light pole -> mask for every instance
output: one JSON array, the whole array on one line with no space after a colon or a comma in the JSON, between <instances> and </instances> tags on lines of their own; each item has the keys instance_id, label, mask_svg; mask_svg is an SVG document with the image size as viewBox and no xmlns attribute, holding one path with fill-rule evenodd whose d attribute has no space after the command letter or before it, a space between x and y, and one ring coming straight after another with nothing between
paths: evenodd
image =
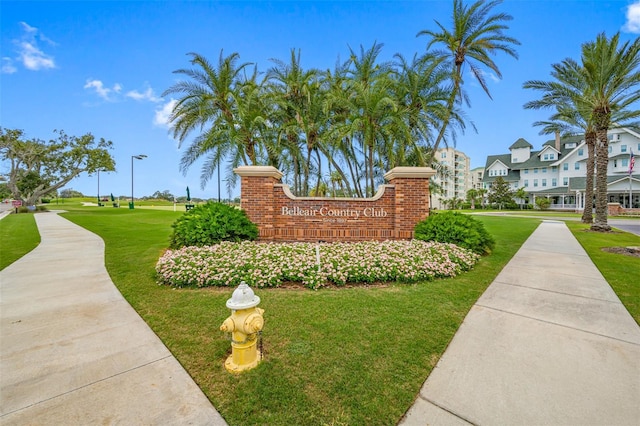
<instances>
[{"instance_id":1,"label":"light pole","mask_svg":"<svg viewBox=\"0 0 640 426\"><path fill-rule=\"evenodd\" d=\"M132 194L131 199L129 206L130 209L134 209L134 182L133 178L134 174L133 175L134 167L134 159L142 160L142 159L147 157L146 155L142 154L138 155L132 155L131 158L131 190Z\"/></svg>"},{"instance_id":2,"label":"light pole","mask_svg":"<svg viewBox=\"0 0 640 426\"><path fill-rule=\"evenodd\" d=\"M104 169L97 169L97 180L98 200L98 204L99 208L101 206L100 189L100 171L107 171Z\"/></svg>"}]
</instances>

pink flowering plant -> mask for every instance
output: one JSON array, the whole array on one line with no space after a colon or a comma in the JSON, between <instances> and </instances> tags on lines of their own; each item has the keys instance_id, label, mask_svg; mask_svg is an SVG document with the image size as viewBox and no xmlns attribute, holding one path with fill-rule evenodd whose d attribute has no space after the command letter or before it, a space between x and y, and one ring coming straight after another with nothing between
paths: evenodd
<instances>
[{"instance_id":1,"label":"pink flowering plant","mask_svg":"<svg viewBox=\"0 0 640 426\"><path fill-rule=\"evenodd\" d=\"M314 289L331 284L340 286L350 283L399 282L414 282L454 276L473 267L481 256L453 244L428 241L399 241L344 243L280 243L228 242L202 247L186 247L166 251L155 265L159 283L178 287L189 286L205 287L210 286L237 286L243 281L254 287L276 287L288 282L299 283Z\"/></svg>"}]
</instances>

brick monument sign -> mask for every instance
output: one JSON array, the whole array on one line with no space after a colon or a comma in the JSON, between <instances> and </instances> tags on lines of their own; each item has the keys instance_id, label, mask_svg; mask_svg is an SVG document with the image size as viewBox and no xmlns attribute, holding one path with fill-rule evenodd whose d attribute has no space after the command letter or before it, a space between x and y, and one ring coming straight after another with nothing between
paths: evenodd
<instances>
[{"instance_id":1,"label":"brick monument sign","mask_svg":"<svg viewBox=\"0 0 640 426\"><path fill-rule=\"evenodd\" d=\"M372 198L295 197L291 192L289 186L281 183L282 173L272 166L240 166L233 171L241 177L241 207L259 228L259 241L297 241L316 242L351 241L412 239L414 226L429 215L429 178L435 174L434 169L423 167L397 167L383 175L389 183L381 186Z\"/></svg>"}]
</instances>

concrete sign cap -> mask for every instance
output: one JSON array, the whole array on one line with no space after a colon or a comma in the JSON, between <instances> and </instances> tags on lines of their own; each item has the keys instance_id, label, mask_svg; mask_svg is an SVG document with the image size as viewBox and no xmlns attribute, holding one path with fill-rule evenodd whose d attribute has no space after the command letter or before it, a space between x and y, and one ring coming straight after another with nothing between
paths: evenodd
<instances>
[{"instance_id":1,"label":"concrete sign cap","mask_svg":"<svg viewBox=\"0 0 640 426\"><path fill-rule=\"evenodd\" d=\"M248 309L257 306L260 302L260 298L254 294L254 292L245 282L241 282L241 283L234 291L231 298L227 300L226 304L227 308L234 310Z\"/></svg>"}]
</instances>

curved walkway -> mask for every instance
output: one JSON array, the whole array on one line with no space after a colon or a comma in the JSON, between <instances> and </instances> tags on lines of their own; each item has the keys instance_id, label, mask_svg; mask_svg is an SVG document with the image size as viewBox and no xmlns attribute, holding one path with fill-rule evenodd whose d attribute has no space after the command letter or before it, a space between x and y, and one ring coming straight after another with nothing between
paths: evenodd
<instances>
[{"instance_id":1,"label":"curved walkway","mask_svg":"<svg viewBox=\"0 0 640 426\"><path fill-rule=\"evenodd\" d=\"M533 233L472 308L437 365L424 384L416 401L401 422L404 426L425 425L638 425L640 418L640 328L631 316L578 242L563 222L545 220ZM640 283L638 274L628 278Z\"/></svg>"},{"instance_id":2,"label":"curved walkway","mask_svg":"<svg viewBox=\"0 0 640 426\"><path fill-rule=\"evenodd\" d=\"M195 383L160 340L124 299L113 284L104 266L104 243L98 236L53 213L35 215L42 243L31 252L0 272L0 425L42 424L98 424L157 425L161 424L222 425L226 423Z\"/></svg>"}]
</instances>

